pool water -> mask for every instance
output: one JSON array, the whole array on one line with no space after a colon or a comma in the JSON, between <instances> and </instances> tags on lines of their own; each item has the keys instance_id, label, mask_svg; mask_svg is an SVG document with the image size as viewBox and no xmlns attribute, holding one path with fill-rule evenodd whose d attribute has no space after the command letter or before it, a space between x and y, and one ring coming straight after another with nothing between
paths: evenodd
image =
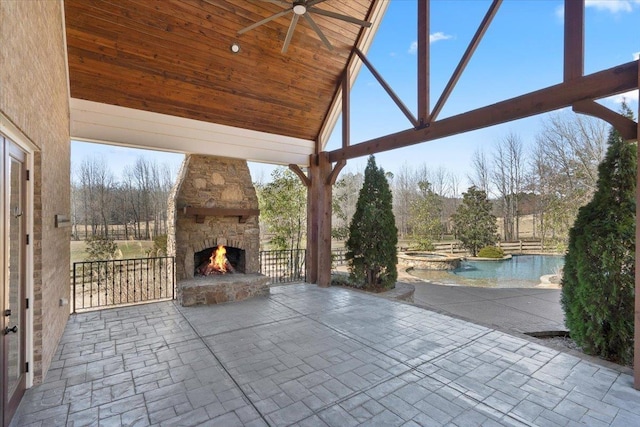
<instances>
[{"instance_id":1,"label":"pool water","mask_svg":"<svg viewBox=\"0 0 640 427\"><path fill-rule=\"evenodd\" d=\"M452 271L412 270L410 274L423 279L450 285L505 288L514 288L533 287L540 284L540 276L558 273L564 265L564 257L549 255L516 255L511 260L497 261L463 261L459 268Z\"/></svg>"}]
</instances>

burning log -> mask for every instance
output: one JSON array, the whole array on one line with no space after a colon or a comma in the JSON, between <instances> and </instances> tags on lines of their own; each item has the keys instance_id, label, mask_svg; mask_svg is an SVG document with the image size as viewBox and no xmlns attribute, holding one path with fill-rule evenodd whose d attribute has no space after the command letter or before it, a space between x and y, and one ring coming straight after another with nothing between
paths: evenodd
<instances>
[{"instance_id":1,"label":"burning log","mask_svg":"<svg viewBox=\"0 0 640 427\"><path fill-rule=\"evenodd\" d=\"M235 269L228 260L226 256L226 250L223 245L219 245L217 249L212 254L208 261L201 264L196 270L196 274L207 276L217 274L235 273Z\"/></svg>"}]
</instances>

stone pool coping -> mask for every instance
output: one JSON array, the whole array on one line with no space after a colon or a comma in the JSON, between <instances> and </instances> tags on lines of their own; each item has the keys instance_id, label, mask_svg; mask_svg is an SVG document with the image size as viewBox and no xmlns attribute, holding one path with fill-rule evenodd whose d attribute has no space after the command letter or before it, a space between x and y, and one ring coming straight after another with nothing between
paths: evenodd
<instances>
[{"instance_id":1,"label":"stone pool coping","mask_svg":"<svg viewBox=\"0 0 640 427\"><path fill-rule=\"evenodd\" d=\"M458 267L463 258L464 257L442 253L427 251L410 251L408 252L402 252L398 254L398 264L405 268L413 268L437 270L452 270ZM436 257L414 256L408 254L425 254L436 255Z\"/></svg>"},{"instance_id":2,"label":"stone pool coping","mask_svg":"<svg viewBox=\"0 0 640 427\"><path fill-rule=\"evenodd\" d=\"M501 258L496 258L478 257L474 257L468 256L470 257L464 257L465 260L470 261L489 261L496 262L509 260L513 258L513 254L508 254Z\"/></svg>"}]
</instances>

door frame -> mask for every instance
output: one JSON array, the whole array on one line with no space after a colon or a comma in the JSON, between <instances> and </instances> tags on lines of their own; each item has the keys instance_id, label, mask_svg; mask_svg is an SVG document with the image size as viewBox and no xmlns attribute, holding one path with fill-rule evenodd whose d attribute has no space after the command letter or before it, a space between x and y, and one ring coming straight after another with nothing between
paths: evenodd
<instances>
[{"instance_id":1,"label":"door frame","mask_svg":"<svg viewBox=\"0 0 640 427\"><path fill-rule=\"evenodd\" d=\"M34 183L34 154L37 147L0 111L0 136L14 144L25 153L24 169L30 171L30 178L25 184L24 206L25 220L25 233L33 237L34 226ZM33 316L34 296L34 268L33 238L24 250L25 298L29 299L29 307L25 313L25 362L29 364L29 370L26 374L26 389L32 387L34 380L34 353L33 330L34 320ZM5 236L5 226L4 191L3 187L2 192L2 209L0 209L0 233ZM4 150L4 141L0 152L2 156L2 173L5 173L4 169L7 155ZM0 256L3 264L5 259L4 240L0 246Z\"/></svg>"}]
</instances>

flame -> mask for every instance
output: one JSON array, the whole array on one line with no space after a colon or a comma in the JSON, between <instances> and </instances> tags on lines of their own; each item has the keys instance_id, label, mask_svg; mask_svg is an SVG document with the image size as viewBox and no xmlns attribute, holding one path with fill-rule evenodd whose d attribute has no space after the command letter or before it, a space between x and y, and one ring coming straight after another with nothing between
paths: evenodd
<instances>
[{"instance_id":1,"label":"flame","mask_svg":"<svg viewBox=\"0 0 640 427\"><path fill-rule=\"evenodd\" d=\"M210 258L210 262L214 269L221 272L226 273L227 269L226 264L227 266L228 261L226 257L226 250L223 245L219 245Z\"/></svg>"}]
</instances>

